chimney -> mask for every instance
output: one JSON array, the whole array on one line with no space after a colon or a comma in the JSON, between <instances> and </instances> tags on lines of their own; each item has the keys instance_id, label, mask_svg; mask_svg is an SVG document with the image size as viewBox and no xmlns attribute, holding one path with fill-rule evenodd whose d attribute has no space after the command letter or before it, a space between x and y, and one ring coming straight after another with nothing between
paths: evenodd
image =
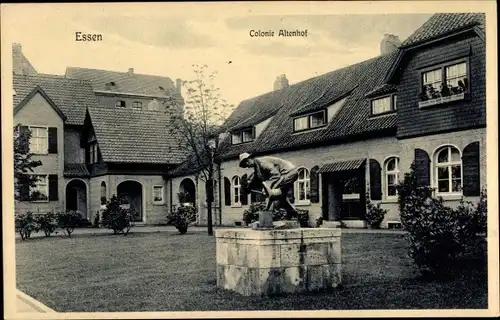
<instances>
[{"instance_id":1,"label":"chimney","mask_svg":"<svg viewBox=\"0 0 500 320\"><path fill-rule=\"evenodd\" d=\"M134 68L129 68L128 71L129 76L132 76L134 73Z\"/></svg>"},{"instance_id":2,"label":"chimney","mask_svg":"<svg viewBox=\"0 0 500 320\"><path fill-rule=\"evenodd\" d=\"M385 33L380 45L380 51L381 55L385 55L397 51L402 42L401 41L398 36L391 34Z\"/></svg>"},{"instance_id":3,"label":"chimney","mask_svg":"<svg viewBox=\"0 0 500 320\"><path fill-rule=\"evenodd\" d=\"M177 93L180 95L182 95L182 80L179 78L177 78L176 81L176 85Z\"/></svg>"},{"instance_id":4,"label":"chimney","mask_svg":"<svg viewBox=\"0 0 500 320\"><path fill-rule=\"evenodd\" d=\"M274 91L279 90L285 88L289 86L289 82L285 74L281 74L283 75L278 76L274 82L273 89Z\"/></svg>"}]
</instances>

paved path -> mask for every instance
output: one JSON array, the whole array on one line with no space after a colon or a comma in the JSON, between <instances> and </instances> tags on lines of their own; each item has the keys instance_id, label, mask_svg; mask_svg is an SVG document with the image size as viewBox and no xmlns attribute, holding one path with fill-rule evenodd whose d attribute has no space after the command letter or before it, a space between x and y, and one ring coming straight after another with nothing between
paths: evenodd
<instances>
[{"instance_id":1,"label":"paved path","mask_svg":"<svg viewBox=\"0 0 500 320\"><path fill-rule=\"evenodd\" d=\"M169 232L179 232L172 226L136 226L131 229L130 233L146 233ZM398 234L403 234L407 232L401 230L387 229L368 229L346 228L342 228L342 233L365 233ZM74 230L71 236L78 235L89 235L112 234L111 230L104 228L79 228ZM187 233L194 232L207 232L207 227L190 226ZM43 232L40 232L32 234L32 238L44 237ZM224 227L216 226L214 230L218 228L242 228L229 226ZM54 236L62 235L62 232L59 228ZM19 234L16 234L16 239L20 239Z\"/></svg>"}]
</instances>

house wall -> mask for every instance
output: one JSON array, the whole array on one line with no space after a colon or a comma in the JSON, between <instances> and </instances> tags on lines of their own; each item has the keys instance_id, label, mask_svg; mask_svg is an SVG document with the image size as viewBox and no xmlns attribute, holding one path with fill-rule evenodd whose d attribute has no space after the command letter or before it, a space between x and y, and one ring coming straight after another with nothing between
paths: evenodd
<instances>
[{"instance_id":1,"label":"house wall","mask_svg":"<svg viewBox=\"0 0 500 320\"><path fill-rule=\"evenodd\" d=\"M402 66L404 70L398 84L398 138L408 137L482 126L486 125L485 84L485 43L477 36L468 36L416 50L412 55L407 57L406 63ZM469 77L470 99L454 102L444 105L437 105L419 109L418 103L420 99L421 81L420 69L451 61L464 57L469 57Z\"/></svg>"},{"instance_id":2,"label":"house wall","mask_svg":"<svg viewBox=\"0 0 500 320\"><path fill-rule=\"evenodd\" d=\"M369 140L317 148L313 148L294 151L274 153L270 155L285 159L290 161L297 166L304 166L310 169L317 165L320 167L326 163L363 158L369 158L377 160L382 166L384 161L390 156L400 156L401 148L396 138L392 137L388 137ZM222 224L233 225L235 221L242 221L243 211L250 206L250 202L245 206L235 206L232 202L231 206L222 205ZM223 162L222 167L222 177L226 177L231 180L236 175L250 174L251 170L238 167L239 160L231 160ZM320 203L311 203L307 205L295 204L297 208L308 210L309 212L310 225L315 225L317 219L322 215L321 200L323 191L320 186L319 191ZM399 220L399 215L395 201L382 200L383 207L387 209L386 221ZM321 180L319 184L321 187Z\"/></svg>"},{"instance_id":3,"label":"house wall","mask_svg":"<svg viewBox=\"0 0 500 320\"><path fill-rule=\"evenodd\" d=\"M480 182L481 188L486 188L486 182L487 172L486 167L486 129L473 129L471 130L460 131L435 135L431 135L409 139L400 140L401 148L401 153L400 164L402 172L408 172L414 156L414 149L419 148L425 150L428 154L431 160L431 186L436 187L432 185L434 170L432 170L433 157L436 150L445 145L451 145L456 147L462 152L467 145L472 142L479 141L480 147ZM461 198L462 197L453 196L444 198L450 206L457 206ZM478 197L464 197L465 200L472 201L477 201Z\"/></svg>"},{"instance_id":4,"label":"house wall","mask_svg":"<svg viewBox=\"0 0 500 320\"><path fill-rule=\"evenodd\" d=\"M134 181L138 182L142 185L143 207L143 222L147 224L158 224L165 223L165 217L168 208L166 199L168 195L166 188L166 183L161 175L103 175L105 176L94 177L90 179L90 203L91 219L94 219L96 213L100 211L101 203L101 184L104 180L106 184L106 191L108 201L113 195L117 195L117 188L120 183L126 181ZM153 186L158 185L164 186L164 194L165 204L157 204L153 203Z\"/></svg>"},{"instance_id":5,"label":"house wall","mask_svg":"<svg viewBox=\"0 0 500 320\"><path fill-rule=\"evenodd\" d=\"M143 97L139 96L133 97L126 95L106 94L97 93L96 97L98 104L101 105L111 107L116 107L116 102L120 100L125 101L127 109L132 109L133 102L142 102L143 106L143 110L148 110L148 104L154 100L155 98L151 97ZM158 111L162 112L166 112L168 110L162 102L167 100L164 98L156 98L159 103L159 107ZM182 106L180 104L179 108L182 110Z\"/></svg>"},{"instance_id":6,"label":"house wall","mask_svg":"<svg viewBox=\"0 0 500 320\"><path fill-rule=\"evenodd\" d=\"M29 211L41 213L52 211L56 212L64 210L64 180L63 176L64 164L64 125L63 120L58 114L50 105L41 94L37 93L14 115L14 123L25 125L53 127L57 127L58 154L36 155L32 156L32 161L40 160L42 165L34 169L34 174L58 174L58 201L34 202L27 202L25 201L17 202L15 208L16 212L25 212Z\"/></svg>"},{"instance_id":7,"label":"house wall","mask_svg":"<svg viewBox=\"0 0 500 320\"><path fill-rule=\"evenodd\" d=\"M77 127L73 126L70 127L66 126L64 133L64 147L65 163L85 163L85 149L80 145L81 131L81 127Z\"/></svg>"}]
</instances>

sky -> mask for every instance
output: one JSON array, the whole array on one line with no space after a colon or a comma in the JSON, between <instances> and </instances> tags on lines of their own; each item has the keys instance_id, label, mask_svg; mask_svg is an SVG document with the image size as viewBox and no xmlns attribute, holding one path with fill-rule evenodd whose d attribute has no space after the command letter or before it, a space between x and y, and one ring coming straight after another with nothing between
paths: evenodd
<instances>
[{"instance_id":1,"label":"sky","mask_svg":"<svg viewBox=\"0 0 500 320\"><path fill-rule=\"evenodd\" d=\"M159 75L186 80L194 79L192 64L206 64L209 70L219 73L214 84L220 88L221 96L236 106L242 100L271 91L276 77L285 73L291 84L347 66L379 55L381 40L386 32L396 35L403 41L429 18L432 14L345 14L303 11L304 13L258 10L254 12L239 10L231 12L220 6L207 6L193 14L187 7L169 11L169 6L118 7L110 5L90 8L88 3L86 8L82 7L33 6L24 8L22 18L13 6L8 13L9 40L22 44L22 51L39 73L64 74L67 66L102 69L125 72L132 67L136 73ZM293 30L308 30L307 37L253 37L249 36L251 30L273 31L277 34L280 29ZM76 32L103 34L103 42L77 42L74 37Z\"/></svg>"}]
</instances>

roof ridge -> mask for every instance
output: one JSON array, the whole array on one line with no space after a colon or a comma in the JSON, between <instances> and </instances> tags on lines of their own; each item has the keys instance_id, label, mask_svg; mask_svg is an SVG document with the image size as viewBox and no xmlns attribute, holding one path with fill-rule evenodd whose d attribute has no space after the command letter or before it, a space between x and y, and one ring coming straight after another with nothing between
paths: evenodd
<instances>
[{"instance_id":1,"label":"roof ridge","mask_svg":"<svg viewBox=\"0 0 500 320\"><path fill-rule=\"evenodd\" d=\"M14 73L14 76L28 78L41 78L52 79L63 80L67 80L71 82L83 83L91 85L91 81L83 79L69 78L64 75L57 75L41 73L33 74L18 74Z\"/></svg>"},{"instance_id":2,"label":"roof ridge","mask_svg":"<svg viewBox=\"0 0 500 320\"><path fill-rule=\"evenodd\" d=\"M128 71L120 71L101 69L95 68L75 67L68 66L67 68L66 66L66 71L69 69L91 70L95 71L99 71L113 73L117 73L127 75L128 73ZM168 76L155 75L142 73L137 73L134 71L133 75L140 76L153 77L164 78L168 79L172 81L172 79Z\"/></svg>"}]
</instances>

